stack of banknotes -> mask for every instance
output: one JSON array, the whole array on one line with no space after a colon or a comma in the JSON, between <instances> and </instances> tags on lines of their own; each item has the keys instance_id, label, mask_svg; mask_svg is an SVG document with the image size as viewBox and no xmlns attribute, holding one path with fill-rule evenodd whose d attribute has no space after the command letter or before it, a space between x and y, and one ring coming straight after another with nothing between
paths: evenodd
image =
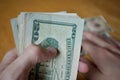
<instances>
[{"instance_id":1,"label":"stack of banknotes","mask_svg":"<svg viewBox=\"0 0 120 80\"><path fill-rule=\"evenodd\" d=\"M82 41L82 37L83 31L91 31L96 32L106 37L110 37L109 32L112 31L111 29L103 17L101 16L91 18L87 18L83 19L75 13L68 13L65 11L60 12L49 13L41 12L22 12L17 16L19 17L11 19L11 23L13 31L15 42L15 43L20 56L21 55L26 47L31 44L35 44L44 48L52 47L58 50L59 55L53 59L52 60L40 63L37 63L35 67L31 70L29 76L29 80L76 80L80 53L81 45Z\"/></svg>"}]
</instances>

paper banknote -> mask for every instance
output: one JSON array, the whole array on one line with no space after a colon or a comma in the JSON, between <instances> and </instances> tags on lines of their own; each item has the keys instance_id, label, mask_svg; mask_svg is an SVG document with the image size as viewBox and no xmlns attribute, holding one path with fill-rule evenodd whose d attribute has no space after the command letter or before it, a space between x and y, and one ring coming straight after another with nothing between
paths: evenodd
<instances>
[{"instance_id":1,"label":"paper banknote","mask_svg":"<svg viewBox=\"0 0 120 80\"><path fill-rule=\"evenodd\" d=\"M98 17L85 18L85 22L84 27L85 25L84 31L89 31L96 32L100 33L98 32L111 32L112 30L110 26L104 18L103 16L96 16Z\"/></svg>"},{"instance_id":2,"label":"paper banknote","mask_svg":"<svg viewBox=\"0 0 120 80\"><path fill-rule=\"evenodd\" d=\"M20 52L21 53L27 46L31 44L35 44L41 46L45 48L49 47L53 47L57 49L60 55L50 61L45 62L43 63L39 63L34 67L30 73L29 78L29 80L76 80L78 65L79 60L81 43L82 39L83 28L84 24L84 20L79 17L75 14L69 14L65 13L65 16L63 13L55 14L36 13L21 13L17 19L17 23L19 27L18 30L18 39L20 40L18 43L18 48ZM14 21L15 20L11 20L12 24ZM13 24L12 26L14 26ZM16 29L12 29L14 30ZM12 31L14 32L16 31Z\"/></svg>"},{"instance_id":3,"label":"paper banknote","mask_svg":"<svg viewBox=\"0 0 120 80\"><path fill-rule=\"evenodd\" d=\"M31 44L35 44L39 46L41 46L45 48L50 47L56 48L59 54L58 56L50 61L45 62L36 64L35 68L32 69L29 76L29 80L76 80L78 63L79 63L79 59L80 53L83 55L87 52L83 50L80 52L81 46L82 37L83 29L83 25L84 27L84 31L96 32L101 35L105 37L110 37L109 31L110 33L112 30L106 20L101 16L88 18L84 18L84 20L78 16L77 15L76 13L67 13L66 11L62 11L62 12L49 13L41 12L21 12L18 16L17 18L11 19L11 23L13 31L15 42L17 48L19 52L19 55L21 55L26 47Z\"/></svg>"},{"instance_id":4,"label":"paper banknote","mask_svg":"<svg viewBox=\"0 0 120 80\"><path fill-rule=\"evenodd\" d=\"M105 38L111 37L109 33L113 31L112 29L103 16L96 16L98 17L94 17L84 18L85 22L84 20L84 31L95 32L104 37ZM85 55L87 52L85 50L84 51L82 47L81 54L81 55ZM83 38L84 40L84 37Z\"/></svg>"}]
</instances>

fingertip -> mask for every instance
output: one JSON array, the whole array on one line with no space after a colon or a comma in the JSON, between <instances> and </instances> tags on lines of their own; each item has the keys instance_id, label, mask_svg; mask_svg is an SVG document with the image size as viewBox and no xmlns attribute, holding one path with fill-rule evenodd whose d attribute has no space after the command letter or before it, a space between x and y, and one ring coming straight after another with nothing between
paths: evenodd
<instances>
[{"instance_id":1,"label":"fingertip","mask_svg":"<svg viewBox=\"0 0 120 80\"><path fill-rule=\"evenodd\" d=\"M26 54L26 53L30 56L28 57L32 59L30 60L34 60L35 58L35 61L40 62L42 62L50 59L56 56L57 54L57 50L56 49L51 47L45 48L44 48L40 46L35 45L31 44L33 45L28 46L25 51L24 53Z\"/></svg>"},{"instance_id":2,"label":"fingertip","mask_svg":"<svg viewBox=\"0 0 120 80\"><path fill-rule=\"evenodd\" d=\"M87 64L81 61L79 63L79 67L78 68L79 72L83 73L87 73L89 70L89 68Z\"/></svg>"},{"instance_id":3,"label":"fingertip","mask_svg":"<svg viewBox=\"0 0 120 80\"><path fill-rule=\"evenodd\" d=\"M54 57L57 56L57 49L50 47L47 48L47 49L50 54Z\"/></svg>"}]
</instances>

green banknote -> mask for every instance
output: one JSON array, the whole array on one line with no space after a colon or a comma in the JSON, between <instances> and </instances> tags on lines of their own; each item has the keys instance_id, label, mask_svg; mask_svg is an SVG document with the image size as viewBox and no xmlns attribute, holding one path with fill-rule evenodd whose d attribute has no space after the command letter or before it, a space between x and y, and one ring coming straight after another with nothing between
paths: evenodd
<instances>
[{"instance_id":1,"label":"green banknote","mask_svg":"<svg viewBox=\"0 0 120 80\"><path fill-rule=\"evenodd\" d=\"M69 14L65 12L55 13L54 14L50 13L39 13L23 12L25 13L21 13L18 17L17 20L11 20L12 24L17 24L17 25L12 25L13 29L13 34L17 33L18 36L14 36L16 41L17 41L16 44L18 44L18 49L20 54L22 53L27 46L31 44L35 44L37 45L45 48L52 47L56 49L57 49L58 55L58 56L53 59L52 60L41 63L36 64L36 65L31 71L29 76L29 80L76 80L78 66L79 60L81 43L82 39L83 28L84 24L84 20L80 18L80 17L76 15L78 14L70 13ZM18 29L14 27L16 27L18 25ZM18 30L16 31L14 31L14 30ZM16 39L17 38L19 39Z\"/></svg>"},{"instance_id":2,"label":"green banknote","mask_svg":"<svg viewBox=\"0 0 120 80\"><path fill-rule=\"evenodd\" d=\"M33 80L76 80L78 65L80 53L81 40L82 40L83 27L84 21L77 16L69 16L46 14L33 14L32 18L28 21L25 27L26 27L24 40L25 40L24 48L30 44L35 44L41 46L45 48L52 47L57 49L59 56L58 56L50 61L42 63L38 63L34 69L33 68L29 76L29 79L31 80L35 79Z\"/></svg>"},{"instance_id":3,"label":"green banknote","mask_svg":"<svg viewBox=\"0 0 120 80\"><path fill-rule=\"evenodd\" d=\"M82 50L80 53L83 29L83 25L84 27L84 31L96 32L101 35L105 37L110 37L109 31L110 33L112 30L104 18L105 17L99 16L97 17L85 18L85 21L78 16L77 15L76 13L67 13L66 11L62 11L60 12L51 13L39 12L21 12L18 16L17 18L11 19L11 23L13 31L15 42L17 48L19 52L19 55L21 55L26 47L31 44L35 44L37 45L45 48L52 47L56 49L57 49L58 55L58 56L53 59L52 60L40 63L37 63L36 65L31 71L28 77L29 79L30 80L76 80L78 66L79 58L80 55L85 55L86 51Z\"/></svg>"},{"instance_id":4,"label":"green banknote","mask_svg":"<svg viewBox=\"0 0 120 80\"><path fill-rule=\"evenodd\" d=\"M18 50L19 43L18 45L19 41L18 37L19 31L18 23L16 18L13 19L11 19L11 24L14 37L15 43Z\"/></svg>"}]
</instances>

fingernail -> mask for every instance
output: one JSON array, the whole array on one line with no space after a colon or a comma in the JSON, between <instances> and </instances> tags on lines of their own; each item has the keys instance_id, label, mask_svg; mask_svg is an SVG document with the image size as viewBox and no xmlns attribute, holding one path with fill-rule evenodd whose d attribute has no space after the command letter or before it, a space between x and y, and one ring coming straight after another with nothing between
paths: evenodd
<instances>
[{"instance_id":1,"label":"fingernail","mask_svg":"<svg viewBox=\"0 0 120 80\"><path fill-rule=\"evenodd\" d=\"M57 49L50 47L48 47L47 50L51 53L57 55Z\"/></svg>"}]
</instances>

